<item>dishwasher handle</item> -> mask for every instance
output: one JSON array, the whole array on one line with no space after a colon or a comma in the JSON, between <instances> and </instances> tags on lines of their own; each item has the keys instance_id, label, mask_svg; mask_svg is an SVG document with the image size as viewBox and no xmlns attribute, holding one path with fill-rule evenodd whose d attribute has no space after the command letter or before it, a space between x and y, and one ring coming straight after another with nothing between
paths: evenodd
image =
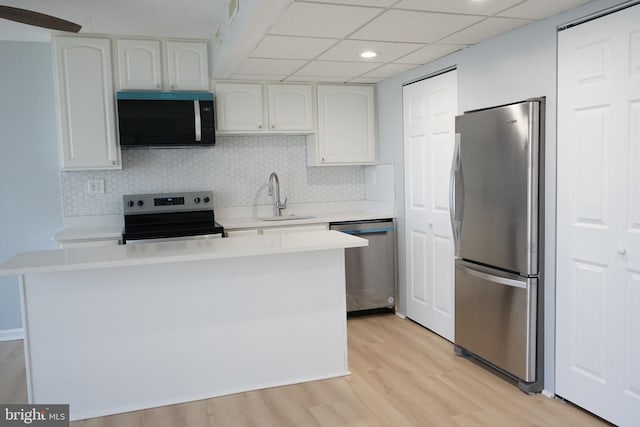
<instances>
[{"instance_id":1,"label":"dishwasher handle","mask_svg":"<svg viewBox=\"0 0 640 427\"><path fill-rule=\"evenodd\" d=\"M375 228L359 230L337 230L335 231L340 231L344 233L353 235L374 234L378 234L382 233L393 232L394 228L390 227L388 228Z\"/></svg>"}]
</instances>

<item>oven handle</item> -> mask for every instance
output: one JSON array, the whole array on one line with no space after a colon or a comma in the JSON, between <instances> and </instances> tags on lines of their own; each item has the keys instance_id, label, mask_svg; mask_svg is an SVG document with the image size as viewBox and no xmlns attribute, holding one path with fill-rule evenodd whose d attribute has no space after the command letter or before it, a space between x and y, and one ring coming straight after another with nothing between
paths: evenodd
<instances>
[{"instance_id":1,"label":"oven handle","mask_svg":"<svg viewBox=\"0 0 640 427\"><path fill-rule=\"evenodd\" d=\"M199 100L194 100L195 125L195 141L197 142L201 142L202 138L201 133L201 118L200 105Z\"/></svg>"}]
</instances>

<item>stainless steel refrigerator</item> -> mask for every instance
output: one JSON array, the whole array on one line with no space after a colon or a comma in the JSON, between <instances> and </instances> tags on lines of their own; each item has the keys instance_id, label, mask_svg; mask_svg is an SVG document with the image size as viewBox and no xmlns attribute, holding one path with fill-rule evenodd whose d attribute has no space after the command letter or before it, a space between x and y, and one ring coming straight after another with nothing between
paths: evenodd
<instances>
[{"instance_id":1,"label":"stainless steel refrigerator","mask_svg":"<svg viewBox=\"0 0 640 427\"><path fill-rule=\"evenodd\" d=\"M508 105L468 112L456 117L456 143L451 181L451 213L456 254L455 271L455 347L459 355L471 354L515 378L521 390L528 392L540 392L542 384L542 313L543 209L544 97Z\"/></svg>"}]
</instances>

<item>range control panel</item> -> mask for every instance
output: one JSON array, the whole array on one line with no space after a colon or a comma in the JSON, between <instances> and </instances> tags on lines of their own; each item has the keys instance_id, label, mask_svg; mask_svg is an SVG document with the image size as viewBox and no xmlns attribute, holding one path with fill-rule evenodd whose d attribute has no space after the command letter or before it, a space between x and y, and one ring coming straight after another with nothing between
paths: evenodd
<instances>
[{"instance_id":1,"label":"range control panel","mask_svg":"<svg viewBox=\"0 0 640 427\"><path fill-rule=\"evenodd\" d=\"M197 192L187 192L165 193L147 194L127 195L123 195L124 213L126 215L188 211L209 210L213 210L213 196L212 191L201 191Z\"/></svg>"}]
</instances>

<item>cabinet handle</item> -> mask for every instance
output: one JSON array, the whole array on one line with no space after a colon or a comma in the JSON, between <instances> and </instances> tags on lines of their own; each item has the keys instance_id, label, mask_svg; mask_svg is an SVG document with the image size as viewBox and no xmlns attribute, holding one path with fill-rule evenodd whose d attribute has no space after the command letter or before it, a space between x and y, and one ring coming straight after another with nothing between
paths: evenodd
<instances>
[{"instance_id":1,"label":"cabinet handle","mask_svg":"<svg viewBox=\"0 0 640 427\"><path fill-rule=\"evenodd\" d=\"M170 87L173 91L174 88L175 90L177 86L175 84L171 84Z\"/></svg>"},{"instance_id":2,"label":"cabinet handle","mask_svg":"<svg viewBox=\"0 0 640 427\"><path fill-rule=\"evenodd\" d=\"M258 126L259 129L262 129L263 127L260 123Z\"/></svg>"},{"instance_id":3,"label":"cabinet handle","mask_svg":"<svg viewBox=\"0 0 640 427\"><path fill-rule=\"evenodd\" d=\"M275 129L275 125L271 125L271 128L274 129Z\"/></svg>"},{"instance_id":4,"label":"cabinet handle","mask_svg":"<svg viewBox=\"0 0 640 427\"><path fill-rule=\"evenodd\" d=\"M626 248L622 247L619 247L617 251L619 255L625 255L627 252Z\"/></svg>"},{"instance_id":5,"label":"cabinet handle","mask_svg":"<svg viewBox=\"0 0 640 427\"><path fill-rule=\"evenodd\" d=\"M156 87L156 88L161 89L162 87L162 85L161 84L157 84Z\"/></svg>"},{"instance_id":6,"label":"cabinet handle","mask_svg":"<svg viewBox=\"0 0 640 427\"><path fill-rule=\"evenodd\" d=\"M322 159L321 157L321 161L324 162L325 160L324 156Z\"/></svg>"}]
</instances>

